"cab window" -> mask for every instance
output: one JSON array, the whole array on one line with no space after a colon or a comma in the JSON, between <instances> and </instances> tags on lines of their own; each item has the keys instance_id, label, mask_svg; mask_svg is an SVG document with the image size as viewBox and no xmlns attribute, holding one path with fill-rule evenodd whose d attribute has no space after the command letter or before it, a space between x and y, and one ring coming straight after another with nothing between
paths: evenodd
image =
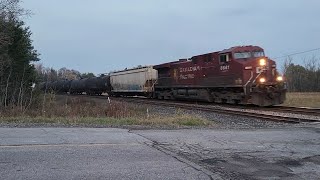
<instances>
[{"instance_id":1,"label":"cab window","mask_svg":"<svg viewBox=\"0 0 320 180\"><path fill-rule=\"evenodd\" d=\"M228 54L221 54L219 58L220 65L221 64L223 64L229 62L229 58Z\"/></svg>"},{"instance_id":2,"label":"cab window","mask_svg":"<svg viewBox=\"0 0 320 180\"><path fill-rule=\"evenodd\" d=\"M251 58L252 54L251 56L251 52L237 52L239 53L234 53L234 58L237 59L242 59Z\"/></svg>"},{"instance_id":3,"label":"cab window","mask_svg":"<svg viewBox=\"0 0 320 180\"><path fill-rule=\"evenodd\" d=\"M256 57L264 57L265 56L263 51L255 51L257 52L253 52L253 56Z\"/></svg>"}]
</instances>

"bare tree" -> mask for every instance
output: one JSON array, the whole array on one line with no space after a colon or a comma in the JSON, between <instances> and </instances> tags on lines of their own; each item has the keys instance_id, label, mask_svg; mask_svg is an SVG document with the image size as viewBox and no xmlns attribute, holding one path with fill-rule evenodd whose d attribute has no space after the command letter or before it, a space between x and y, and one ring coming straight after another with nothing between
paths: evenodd
<instances>
[{"instance_id":1,"label":"bare tree","mask_svg":"<svg viewBox=\"0 0 320 180\"><path fill-rule=\"evenodd\" d=\"M68 69L64 67L58 70L58 75L59 79L66 79L70 80L79 79L80 77L80 72L72 69Z\"/></svg>"},{"instance_id":2,"label":"bare tree","mask_svg":"<svg viewBox=\"0 0 320 180\"><path fill-rule=\"evenodd\" d=\"M10 38L6 32L7 32L11 30L8 30L5 22L7 22L14 19L18 19L21 17L25 16L29 16L31 15L31 11L25 9L20 6L21 0L0 0L0 48L10 43Z\"/></svg>"},{"instance_id":3,"label":"bare tree","mask_svg":"<svg viewBox=\"0 0 320 180\"><path fill-rule=\"evenodd\" d=\"M3 18L16 18L27 15L29 15L32 13L28 10L24 9L20 6L21 0L0 0L0 16Z\"/></svg>"},{"instance_id":4,"label":"bare tree","mask_svg":"<svg viewBox=\"0 0 320 180\"><path fill-rule=\"evenodd\" d=\"M292 59L290 58L289 58L285 61L283 67L284 65L283 71L286 77L288 88L289 91L298 92L319 92L320 90L320 59L315 56L312 57L308 59L306 58L303 59L304 62L303 65L296 64L292 63Z\"/></svg>"},{"instance_id":5,"label":"bare tree","mask_svg":"<svg viewBox=\"0 0 320 180\"><path fill-rule=\"evenodd\" d=\"M306 77L307 81L305 83L305 88L303 88L307 91L313 91L311 90L316 89L317 84L316 80L317 78L316 76L317 64L315 56L311 57L313 58L308 59L304 59L304 66L306 70Z\"/></svg>"},{"instance_id":6,"label":"bare tree","mask_svg":"<svg viewBox=\"0 0 320 180\"><path fill-rule=\"evenodd\" d=\"M291 63L292 65L292 58L289 56L285 59L282 69L283 72L281 72L285 75L286 74L288 69L290 65Z\"/></svg>"}]
</instances>

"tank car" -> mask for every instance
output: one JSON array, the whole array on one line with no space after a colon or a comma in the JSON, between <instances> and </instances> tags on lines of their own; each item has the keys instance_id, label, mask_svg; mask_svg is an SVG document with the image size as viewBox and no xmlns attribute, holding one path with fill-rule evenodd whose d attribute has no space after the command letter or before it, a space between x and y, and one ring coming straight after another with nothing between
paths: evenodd
<instances>
[{"instance_id":1,"label":"tank car","mask_svg":"<svg viewBox=\"0 0 320 180\"><path fill-rule=\"evenodd\" d=\"M57 92L58 87L58 83L60 82L57 81L53 81L51 84L50 88L52 89L48 89L54 92Z\"/></svg>"},{"instance_id":2,"label":"tank car","mask_svg":"<svg viewBox=\"0 0 320 180\"><path fill-rule=\"evenodd\" d=\"M56 82L55 92L61 93L65 93L69 92L71 84L71 81L69 80L60 80Z\"/></svg>"},{"instance_id":3,"label":"tank car","mask_svg":"<svg viewBox=\"0 0 320 180\"><path fill-rule=\"evenodd\" d=\"M45 82L40 83L40 85L39 85L41 90L45 92L53 92L54 90L53 82L49 81Z\"/></svg>"},{"instance_id":4,"label":"tank car","mask_svg":"<svg viewBox=\"0 0 320 180\"><path fill-rule=\"evenodd\" d=\"M155 88L154 97L161 99L187 99L202 100L219 103L244 104L254 104L260 106L269 106L283 103L285 99L286 87L282 77L277 73L275 61L265 56L264 51L261 47L255 46L238 46L221 51L195 56L189 59L182 59L178 61L158 65L153 67L158 71L158 79Z\"/></svg>"},{"instance_id":5,"label":"tank car","mask_svg":"<svg viewBox=\"0 0 320 180\"><path fill-rule=\"evenodd\" d=\"M70 85L70 89L69 93L72 94L81 94L86 91L86 82L87 78L83 79L77 80L72 80Z\"/></svg>"},{"instance_id":6,"label":"tank car","mask_svg":"<svg viewBox=\"0 0 320 180\"><path fill-rule=\"evenodd\" d=\"M98 77L88 78L85 82L85 84L86 94L91 95L100 95L105 92L107 92L110 88L110 77L108 76L101 76L103 77Z\"/></svg>"}]
</instances>

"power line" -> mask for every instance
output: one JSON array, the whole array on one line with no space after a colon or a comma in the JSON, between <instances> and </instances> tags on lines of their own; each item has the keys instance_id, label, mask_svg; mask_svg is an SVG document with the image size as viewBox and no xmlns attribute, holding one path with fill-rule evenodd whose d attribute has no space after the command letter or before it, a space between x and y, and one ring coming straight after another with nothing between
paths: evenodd
<instances>
[{"instance_id":1,"label":"power line","mask_svg":"<svg viewBox=\"0 0 320 180\"><path fill-rule=\"evenodd\" d=\"M315 51L320 50L320 48L316 48L316 49L307 50L307 51L298 52L286 55L282 56L280 56L272 59L276 59L285 58L285 57L297 55L307 53Z\"/></svg>"}]
</instances>

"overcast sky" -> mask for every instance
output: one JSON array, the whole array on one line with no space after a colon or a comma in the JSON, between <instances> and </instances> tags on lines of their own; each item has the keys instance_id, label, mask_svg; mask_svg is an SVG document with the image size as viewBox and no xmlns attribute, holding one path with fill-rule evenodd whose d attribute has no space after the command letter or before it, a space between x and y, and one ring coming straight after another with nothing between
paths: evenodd
<instances>
[{"instance_id":1,"label":"overcast sky","mask_svg":"<svg viewBox=\"0 0 320 180\"><path fill-rule=\"evenodd\" d=\"M46 66L58 69L64 67L75 69L84 72L102 73L140 65L148 65L157 64L204 53L221 50L238 45L258 45L264 48L269 57L276 57L296 52L303 51L320 47L320 0L314 0L172 0L53 0L24 0L23 7L32 11L35 15L25 20L33 33L34 46L41 54L41 62ZM303 57L307 57L320 54L319 50L312 53L304 54ZM282 63L283 59L277 59L278 64ZM295 57L297 62L299 57Z\"/></svg>"}]
</instances>

